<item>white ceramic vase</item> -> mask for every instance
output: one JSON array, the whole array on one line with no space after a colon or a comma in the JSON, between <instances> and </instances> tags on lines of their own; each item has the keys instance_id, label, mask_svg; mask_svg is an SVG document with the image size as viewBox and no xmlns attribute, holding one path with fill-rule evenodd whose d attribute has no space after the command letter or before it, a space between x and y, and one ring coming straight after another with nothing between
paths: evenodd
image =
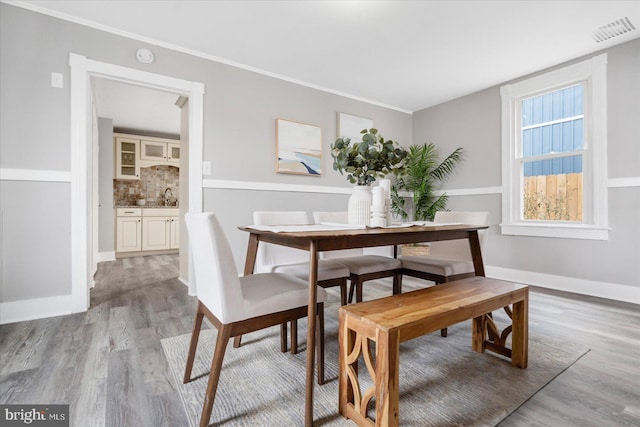
<instances>
[{"instance_id":1,"label":"white ceramic vase","mask_svg":"<svg viewBox=\"0 0 640 427\"><path fill-rule=\"evenodd\" d=\"M355 187L353 192L349 199L348 206L348 224L369 225L370 223L371 210L372 200L371 186L360 185Z\"/></svg>"}]
</instances>

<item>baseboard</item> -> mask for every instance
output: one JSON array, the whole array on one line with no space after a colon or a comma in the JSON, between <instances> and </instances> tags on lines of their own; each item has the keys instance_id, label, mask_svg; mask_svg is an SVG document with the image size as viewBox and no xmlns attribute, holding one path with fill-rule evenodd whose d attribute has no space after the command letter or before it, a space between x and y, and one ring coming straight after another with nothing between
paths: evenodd
<instances>
[{"instance_id":1,"label":"baseboard","mask_svg":"<svg viewBox=\"0 0 640 427\"><path fill-rule=\"evenodd\" d=\"M113 251L109 252L99 252L97 255L97 261L98 263L102 262L115 261L116 259L115 253L116 252Z\"/></svg>"},{"instance_id":2,"label":"baseboard","mask_svg":"<svg viewBox=\"0 0 640 427\"><path fill-rule=\"evenodd\" d=\"M62 296L57 296L0 303L0 324L5 324L31 320L71 314L72 300L72 295L64 295Z\"/></svg>"},{"instance_id":3,"label":"baseboard","mask_svg":"<svg viewBox=\"0 0 640 427\"><path fill-rule=\"evenodd\" d=\"M487 277L519 282L535 286L585 295L626 302L640 304L640 287L575 278L528 271L518 270L486 265L485 270Z\"/></svg>"}]
</instances>

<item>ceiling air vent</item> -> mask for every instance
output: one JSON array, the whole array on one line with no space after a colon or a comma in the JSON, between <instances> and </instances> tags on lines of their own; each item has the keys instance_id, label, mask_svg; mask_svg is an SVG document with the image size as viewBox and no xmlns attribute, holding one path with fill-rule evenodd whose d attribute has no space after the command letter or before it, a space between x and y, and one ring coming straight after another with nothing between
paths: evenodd
<instances>
[{"instance_id":1,"label":"ceiling air vent","mask_svg":"<svg viewBox=\"0 0 640 427\"><path fill-rule=\"evenodd\" d=\"M593 33L594 40L598 43L602 42L609 39L619 36L628 32L635 30L636 28L631 22L628 17L624 17L608 24L600 27Z\"/></svg>"}]
</instances>

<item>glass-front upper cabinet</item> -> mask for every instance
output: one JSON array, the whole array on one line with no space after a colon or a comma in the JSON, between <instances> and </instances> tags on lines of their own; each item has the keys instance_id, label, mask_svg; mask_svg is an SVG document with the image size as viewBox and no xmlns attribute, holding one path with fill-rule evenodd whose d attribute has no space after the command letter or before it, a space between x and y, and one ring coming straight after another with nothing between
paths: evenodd
<instances>
[{"instance_id":1,"label":"glass-front upper cabinet","mask_svg":"<svg viewBox=\"0 0 640 427\"><path fill-rule=\"evenodd\" d=\"M140 141L136 139L117 137L116 140L116 169L115 173L117 179L140 179L140 167L138 161L138 155L140 148Z\"/></svg>"},{"instance_id":2,"label":"glass-front upper cabinet","mask_svg":"<svg viewBox=\"0 0 640 427\"><path fill-rule=\"evenodd\" d=\"M141 159L144 160L167 161L167 143L163 142L150 141L142 139L141 142Z\"/></svg>"},{"instance_id":3,"label":"glass-front upper cabinet","mask_svg":"<svg viewBox=\"0 0 640 427\"><path fill-rule=\"evenodd\" d=\"M168 148L168 161L171 162L179 164L180 158L180 144L178 143L169 143L167 144Z\"/></svg>"}]
</instances>

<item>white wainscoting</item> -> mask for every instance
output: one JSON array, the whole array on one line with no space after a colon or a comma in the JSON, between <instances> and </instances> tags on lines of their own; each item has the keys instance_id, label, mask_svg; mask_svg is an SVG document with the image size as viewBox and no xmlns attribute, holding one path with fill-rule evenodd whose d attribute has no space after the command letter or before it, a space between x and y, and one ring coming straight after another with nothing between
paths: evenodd
<instances>
[{"instance_id":1,"label":"white wainscoting","mask_svg":"<svg viewBox=\"0 0 640 427\"><path fill-rule=\"evenodd\" d=\"M0 168L0 180L7 181L24 181L47 182L71 182L71 171L46 170L22 169Z\"/></svg>"},{"instance_id":2,"label":"white wainscoting","mask_svg":"<svg viewBox=\"0 0 640 427\"><path fill-rule=\"evenodd\" d=\"M249 190L266 191L289 192L317 193L334 194L352 194L352 187L324 186L289 184L270 182L241 181L233 180L203 179L203 188L216 189L230 189ZM456 196L467 195L501 194L502 190L501 187L478 187L480 188L458 189L445 190L447 194Z\"/></svg>"},{"instance_id":3,"label":"white wainscoting","mask_svg":"<svg viewBox=\"0 0 640 427\"><path fill-rule=\"evenodd\" d=\"M4 324L38 319L71 314L72 300L72 295L65 295L61 296L57 296L9 302L0 303L0 324Z\"/></svg>"},{"instance_id":4,"label":"white wainscoting","mask_svg":"<svg viewBox=\"0 0 640 427\"><path fill-rule=\"evenodd\" d=\"M485 266L485 272L487 277L523 283L524 284L557 290L575 293L637 304L640 304L640 287L604 282L568 277L528 271L524 271L494 266Z\"/></svg>"},{"instance_id":5,"label":"white wainscoting","mask_svg":"<svg viewBox=\"0 0 640 427\"><path fill-rule=\"evenodd\" d=\"M109 251L111 252L98 252L96 262L98 263L102 262L115 261L116 259L115 252L113 251Z\"/></svg>"}]
</instances>

